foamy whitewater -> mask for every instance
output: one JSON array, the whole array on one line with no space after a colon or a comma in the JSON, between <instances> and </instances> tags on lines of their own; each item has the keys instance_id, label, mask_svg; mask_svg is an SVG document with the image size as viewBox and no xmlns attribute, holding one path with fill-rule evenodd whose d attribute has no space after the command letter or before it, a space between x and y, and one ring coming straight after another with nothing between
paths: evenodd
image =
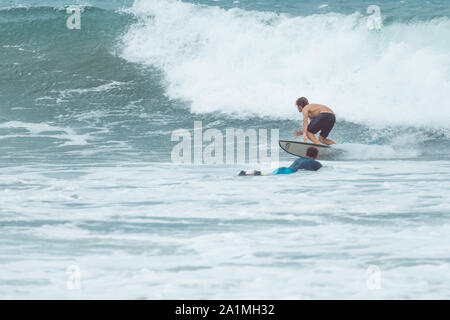
<instances>
[{"instance_id":1,"label":"foamy whitewater","mask_svg":"<svg viewBox=\"0 0 450 320\"><path fill-rule=\"evenodd\" d=\"M171 0L110 1L96 0L82 2L81 30L69 30L66 26L68 1L0 1L0 266L0 299L391 299L450 299L450 42L450 4L447 0L415 1L378 1L382 25L374 29L371 1L331 2L324 1L264 0L177 1ZM268 174L276 164L260 163L179 164L172 161L171 153L177 142L171 140L174 130L186 129L193 134L194 121L201 121L204 129L218 129L224 136L227 129L279 129L279 138L293 140L292 131L301 127L301 117L293 104L300 95L333 108L338 119L330 137L338 143L334 155L321 159L322 170L282 176L238 177L238 171L258 169ZM289 166L295 158L279 149L279 166Z\"/></svg>"}]
</instances>

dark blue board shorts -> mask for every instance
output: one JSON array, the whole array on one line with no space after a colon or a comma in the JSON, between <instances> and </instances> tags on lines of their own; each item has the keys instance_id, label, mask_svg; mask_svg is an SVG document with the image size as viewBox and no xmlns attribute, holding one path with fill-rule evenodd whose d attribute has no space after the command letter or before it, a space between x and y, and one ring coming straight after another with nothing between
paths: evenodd
<instances>
[{"instance_id":1,"label":"dark blue board shorts","mask_svg":"<svg viewBox=\"0 0 450 320\"><path fill-rule=\"evenodd\" d=\"M307 128L308 131L314 134L315 134L320 130L320 134L323 138L327 138L334 125L336 118L335 120L335 115L331 113L321 113L311 121Z\"/></svg>"}]
</instances>

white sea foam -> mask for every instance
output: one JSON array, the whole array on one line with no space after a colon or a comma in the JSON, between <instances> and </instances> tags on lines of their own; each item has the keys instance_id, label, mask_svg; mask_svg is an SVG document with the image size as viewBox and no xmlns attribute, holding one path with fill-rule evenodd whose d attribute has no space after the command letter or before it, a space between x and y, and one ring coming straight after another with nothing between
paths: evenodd
<instances>
[{"instance_id":1,"label":"white sea foam","mask_svg":"<svg viewBox=\"0 0 450 320\"><path fill-rule=\"evenodd\" d=\"M441 128L448 127L450 116L450 43L450 22L446 17L426 22L396 23L386 25L379 31L367 29L365 12L346 15L334 13L297 17L266 12L246 11L235 8L227 10L212 6L205 6L169 0L136 1L130 10L140 19L122 38L122 56L130 61L156 66L165 71L168 97L189 101L193 112L202 113L221 111L245 116L251 114L292 119L297 113L293 102L301 95L307 96L310 101L330 105L336 112L339 118L376 127L393 125Z\"/></svg>"},{"instance_id":2,"label":"white sea foam","mask_svg":"<svg viewBox=\"0 0 450 320\"><path fill-rule=\"evenodd\" d=\"M59 146L78 145L87 145L90 134L77 134L72 128L55 126L45 123L34 123L18 121L7 121L9 122L0 123L0 128L15 129L21 129L27 131L24 134L20 133L11 133L4 135L0 135L0 139L6 139L18 137L47 137L65 140L68 140Z\"/></svg>"},{"instance_id":3,"label":"white sea foam","mask_svg":"<svg viewBox=\"0 0 450 320\"><path fill-rule=\"evenodd\" d=\"M405 299L448 298L449 265L448 260L448 244L450 235L448 189L450 174L449 162L396 161L367 161L323 162L324 166L319 172L300 172L291 175L260 177L235 177L238 168L180 166L158 163L128 163L105 167L73 167L40 165L0 168L4 189L0 190L1 255L0 296L7 298L84 298L169 299L196 298L234 299L366 298ZM381 271L382 290L368 290L366 268L375 264ZM81 291L68 290L66 270L72 264L81 269Z\"/></svg>"},{"instance_id":4,"label":"white sea foam","mask_svg":"<svg viewBox=\"0 0 450 320\"><path fill-rule=\"evenodd\" d=\"M360 160L377 159L402 159L413 158L417 157L421 153L410 143L406 143L406 142L400 146L404 148L399 148L391 145L369 144L351 143L339 144L332 147L338 151L343 151L338 153L337 158L342 159L356 159ZM405 148L404 146L409 146L409 148Z\"/></svg>"},{"instance_id":5,"label":"white sea foam","mask_svg":"<svg viewBox=\"0 0 450 320\"><path fill-rule=\"evenodd\" d=\"M94 87L77 89L71 89L61 90L59 93L61 98L63 99L70 95L77 94L82 94L90 92L106 92L116 88L125 83L117 81L110 81L112 82L108 83Z\"/></svg>"}]
</instances>

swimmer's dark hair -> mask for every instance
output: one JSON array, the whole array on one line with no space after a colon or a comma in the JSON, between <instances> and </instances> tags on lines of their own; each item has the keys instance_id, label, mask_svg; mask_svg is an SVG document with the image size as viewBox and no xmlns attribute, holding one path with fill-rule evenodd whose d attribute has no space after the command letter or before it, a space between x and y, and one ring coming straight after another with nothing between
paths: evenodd
<instances>
[{"instance_id":1,"label":"swimmer's dark hair","mask_svg":"<svg viewBox=\"0 0 450 320\"><path fill-rule=\"evenodd\" d=\"M308 99L304 97L301 97L296 100L296 104L297 106L301 106L302 108L309 104L309 103Z\"/></svg>"},{"instance_id":2,"label":"swimmer's dark hair","mask_svg":"<svg viewBox=\"0 0 450 320\"><path fill-rule=\"evenodd\" d=\"M312 158L316 158L318 154L318 149L314 147L310 147L307 149L306 156Z\"/></svg>"}]
</instances>

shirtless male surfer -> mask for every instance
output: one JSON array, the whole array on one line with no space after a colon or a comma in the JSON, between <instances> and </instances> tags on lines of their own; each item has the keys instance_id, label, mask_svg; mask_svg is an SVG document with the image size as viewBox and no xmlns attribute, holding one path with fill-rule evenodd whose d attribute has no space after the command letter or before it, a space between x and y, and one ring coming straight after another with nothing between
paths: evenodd
<instances>
[{"instance_id":1,"label":"shirtless male surfer","mask_svg":"<svg viewBox=\"0 0 450 320\"><path fill-rule=\"evenodd\" d=\"M335 116L333 111L325 105L317 104L310 104L306 97L302 97L296 100L297 110L303 114L303 130L294 130L294 136L297 137L303 134L303 139L306 143L308 137L313 143L318 144L322 143L328 145L335 144L335 142L327 138L335 122ZM315 134L320 131L319 140L316 139ZM308 118L311 120L308 126Z\"/></svg>"}]
</instances>

